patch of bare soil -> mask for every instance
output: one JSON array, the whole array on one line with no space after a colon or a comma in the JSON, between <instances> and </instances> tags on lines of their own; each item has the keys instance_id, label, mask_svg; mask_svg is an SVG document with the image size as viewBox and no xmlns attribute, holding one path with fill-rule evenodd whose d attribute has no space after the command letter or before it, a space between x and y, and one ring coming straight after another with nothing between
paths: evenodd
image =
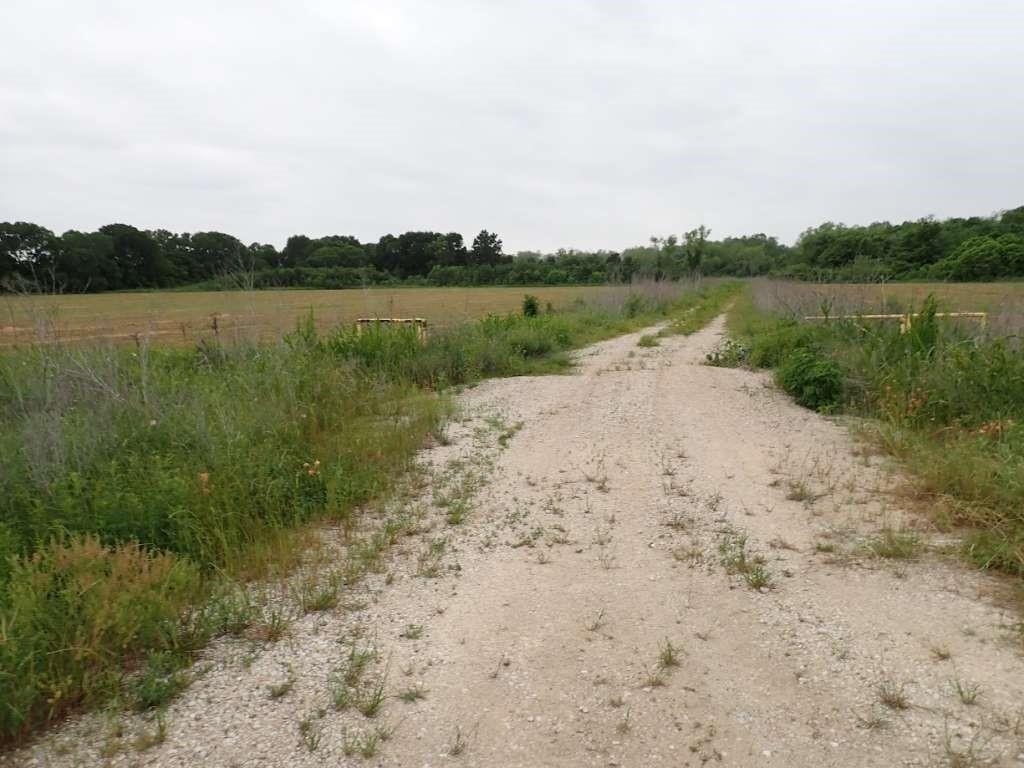
<instances>
[{"instance_id":1,"label":"patch of bare soil","mask_svg":"<svg viewBox=\"0 0 1024 768\"><path fill-rule=\"evenodd\" d=\"M722 338L722 319L689 338L669 337L653 348L637 348L638 333L585 349L573 375L487 381L459 396L463 417L449 428L449 441L424 452L428 483L390 514L415 514L418 532L401 540L374 574L344 593L336 608L299 617L281 642L225 640L210 648L193 684L165 713L166 733L154 736L155 720L95 715L79 718L0 762L5 765L284 766L354 765L415 766L903 766L1024 765L1024 668L1017 616L991 599L994 580L931 551L929 534L899 510L894 475L860 450L842 425L793 405L763 374L704 366L704 354Z\"/></svg>"}]
</instances>

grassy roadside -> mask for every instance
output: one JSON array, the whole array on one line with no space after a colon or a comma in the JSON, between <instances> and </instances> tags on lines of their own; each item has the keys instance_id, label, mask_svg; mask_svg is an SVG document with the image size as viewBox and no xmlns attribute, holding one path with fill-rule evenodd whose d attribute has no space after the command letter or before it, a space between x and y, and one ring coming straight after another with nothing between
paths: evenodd
<instances>
[{"instance_id":1,"label":"grassy roadside","mask_svg":"<svg viewBox=\"0 0 1024 768\"><path fill-rule=\"evenodd\" d=\"M660 285L636 288L564 311L494 317L440 332L421 345L412 333L384 328L357 335L346 327L321 335L310 318L275 345L200 345L194 349L38 346L0 357L0 710L0 742L11 742L75 709L120 700L142 709L161 705L186 684L180 670L204 644L217 635L257 630L266 637L279 633L281 617L252 605L245 591L231 586L248 578L285 573L297 563L309 523L327 520L354 527L361 506L387 496L429 435L439 433L447 414L446 390L487 377L565 371L573 348L675 317L692 324L716 314L736 289L728 284L699 289ZM312 587L303 604L327 604L343 585L333 584L333 593ZM365 547L369 559L385 544L376 540Z\"/></svg>"},{"instance_id":2,"label":"grassy roadside","mask_svg":"<svg viewBox=\"0 0 1024 768\"><path fill-rule=\"evenodd\" d=\"M917 490L931 504L938 527L967 529L964 555L978 567L998 569L1024 578L1024 359L1016 335L984 333L975 326L958 325L935 316L938 304L930 298L912 310L921 313L904 334L897 325L834 319L823 323L801 322L793 311L758 303L750 289L740 296L729 313L730 341L710 358L709 363L774 369L777 382L801 404L825 412L844 412L870 418L879 445L905 465L917 482Z\"/></svg>"}]
</instances>

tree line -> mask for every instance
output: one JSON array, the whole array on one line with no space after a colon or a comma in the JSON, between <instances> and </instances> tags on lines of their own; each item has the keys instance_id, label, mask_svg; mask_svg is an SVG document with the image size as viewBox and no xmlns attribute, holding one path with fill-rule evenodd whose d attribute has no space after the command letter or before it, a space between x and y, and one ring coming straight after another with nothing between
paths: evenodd
<instances>
[{"instance_id":1,"label":"tree line","mask_svg":"<svg viewBox=\"0 0 1024 768\"><path fill-rule=\"evenodd\" d=\"M713 240L704 225L678 236L652 237L648 244L619 251L562 250L548 254L526 251L506 255L499 235L482 229L467 247L461 234L420 231L385 236L367 244L352 236L334 235L316 238L293 234L281 250L270 244L245 243L222 232L174 233L164 230L141 230L126 224L108 224L91 233L71 230L60 235L28 222L0 223L0 290L36 289L85 292L190 286L199 288L268 287L338 288L399 283L433 285L489 285L592 284L629 281L635 278L674 279L695 275L768 276L830 281L866 281L923 279L965 281L1024 277L1024 206L986 217L934 219L852 226L828 222L804 231L792 246L764 233Z\"/></svg>"}]
</instances>

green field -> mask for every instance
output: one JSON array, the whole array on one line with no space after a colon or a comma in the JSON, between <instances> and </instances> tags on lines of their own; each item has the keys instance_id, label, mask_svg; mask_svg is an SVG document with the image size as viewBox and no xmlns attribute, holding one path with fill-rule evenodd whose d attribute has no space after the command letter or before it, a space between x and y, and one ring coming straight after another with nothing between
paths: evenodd
<instances>
[{"instance_id":1,"label":"green field","mask_svg":"<svg viewBox=\"0 0 1024 768\"><path fill-rule=\"evenodd\" d=\"M561 309L580 299L592 299L604 294L623 292L619 287L581 287L379 288L343 290L271 290L248 292L153 291L149 292L28 296L0 295L0 346L53 341L131 341L142 336L159 343L185 345L216 334L224 341L270 341L295 328L296 321L312 312L318 329L323 330L352 322L358 317L424 317L430 326L447 327L494 313L503 313L519 309L524 293L536 295L542 308L548 302Z\"/></svg>"}]
</instances>

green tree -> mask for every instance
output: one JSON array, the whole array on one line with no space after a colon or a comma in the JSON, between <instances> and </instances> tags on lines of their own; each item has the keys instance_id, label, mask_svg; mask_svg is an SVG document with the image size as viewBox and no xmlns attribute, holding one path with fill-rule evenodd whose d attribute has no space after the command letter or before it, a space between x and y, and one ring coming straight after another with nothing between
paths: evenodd
<instances>
[{"instance_id":1,"label":"green tree","mask_svg":"<svg viewBox=\"0 0 1024 768\"><path fill-rule=\"evenodd\" d=\"M707 240L711 231L702 224L698 228L684 233L684 251L686 268L691 275L699 274L707 248Z\"/></svg>"},{"instance_id":2,"label":"green tree","mask_svg":"<svg viewBox=\"0 0 1024 768\"><path fill-rule=\"evenodd\" d=\"M488 264L492 265L500 263L503 259L502 242L498 235L482 229L479 234L474 238L469 256L470 263L478 265Z\"/></svg>"}]
</instances>

